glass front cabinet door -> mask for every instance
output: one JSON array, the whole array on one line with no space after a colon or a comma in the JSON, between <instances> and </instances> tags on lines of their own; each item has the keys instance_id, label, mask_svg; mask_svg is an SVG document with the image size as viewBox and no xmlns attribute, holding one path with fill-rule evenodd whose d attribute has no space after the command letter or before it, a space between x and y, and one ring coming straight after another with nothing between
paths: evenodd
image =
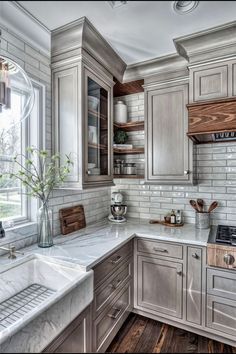
<instances>
[{"instance_id":1,"label":"glass front cabinet door","mask_svg":"<svg viewBox=\"0 0 236 354\"><path fill-rule=\"evenodd\" d=\"M112 77L108 77L97 67L91 69L79 62L78 64L64 65L57 65L53 70L53 107L55 143L55 151L61 155L61 161L63 162L66 155L70 155L74 164L67 179L62 188L77 189L91 188L101 186L108 186L113 185L112 149L113 127L112 95L113 81Z\"/></svg>"},{"instance_id":2,"label":"glass front cabinet door","mask_svg":"<svg viewBox=\"0 0 236 354\"><path fill-rule=\"evenodd\" d=\"M84 164L85 178L84 176L85 183L102 183L112 181L112 113L111 106L112 102L111 87L87 69L85 69L85 91L86 95L85 102L85 153Z\"/></svg>"}]
</instances>

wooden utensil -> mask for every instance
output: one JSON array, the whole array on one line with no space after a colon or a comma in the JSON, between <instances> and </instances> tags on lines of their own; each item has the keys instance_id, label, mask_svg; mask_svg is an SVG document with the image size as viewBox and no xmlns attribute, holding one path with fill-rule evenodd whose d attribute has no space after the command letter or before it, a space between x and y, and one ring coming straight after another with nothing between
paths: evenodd
<instances>
[{"instance_id":1,"label":"wooden utensil","mask_svg":"<svg viewBox=\"0 0 236 354\"><path fill-rule=\"evenodd\" d=\"M215 201L214 202L213 201L209 207L208 212L208 213L212 212L217 206L218 208L218 203L219 202Z\"/></svg>"},{"instance_id":2,"label":"wooden utensil","mask_svg":"<svg viewBox=\"0 0 236 354\"><path fill-rule=\"evenodd\" d=\"M61 228L61 233L64 235L81 229L85 227L86 227L86 223L83 205L77 205L77 206L61 209L59 212Z\"/></svg>"},{"instance_id":3,"label":"wooden utensil","mask_svg":"<svg viewBox=\"0 0 236 354\"><path fill-rule=\"evenodd\" d=\"M198 206L196 202L197 201L191 200L189 201L191 206L198 212L199 212Z\"/></svg>"},{"instance_id":4,"label":"wooden utensil","mask_svg":"<svg viewBox=\"0 0 236 354\"><path fill-rule=\"evenodd\" d=\"M203 212L204 210L204 201L201 199L197 199L197 205L199 212Z\"/></svg>"}]
</instances>

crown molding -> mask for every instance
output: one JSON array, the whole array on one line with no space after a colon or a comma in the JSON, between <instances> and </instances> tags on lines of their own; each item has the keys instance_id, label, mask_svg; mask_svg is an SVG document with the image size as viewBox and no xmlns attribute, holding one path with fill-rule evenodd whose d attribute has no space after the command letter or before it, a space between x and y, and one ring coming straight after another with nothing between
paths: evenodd
<instances>
[{"instance_id":1,"label":"crown molding","mask_svg":"<svg viewBox=\"0 0 236 354\"><path fill-rule=\"evenodd\" d=\"M48 57L50 56L51 46L51 37L50 32L45 26L26 10L16 1L0 1L0 21L1 25L5 27L8 31L13 33L30 45L44 54Z\"/></svg>"},{"instance_id":2,"label":"crown molding","mask_svg":"<svg viewBox=\"0 0 236 354\"><path fill-rule=\"evenodd\" d=\"M185 36L180 37L173 40L176 48L177 52L182 56L191 64L197 63L229 57L235 56L236 50L236 20L222 25L198 32Z\"/></svg>"},{"instance_id":3,"label":"crown molding","mask_svg":"<svg viewBox=\"0 0 236 354\"><path fill-rule=\"evenodd\" d=\"M120 81L122 81L123 75L127 65L96 29L86 17L82 17L82 18L60 27L52 31L52 63L56 62L61 55L70 52L73 57L73 51L75 52L82 48L102 65L114 76Z\"/></svg>"},{"instance_id":4,"label":"crown molding","mask_svg":"<svg viewBox=\"0 0 236 354\"><path fill-rule=\"evenodd\" d=\"M159 76L168 75L168 73L174 74L175 72L178 77L180 72L183 76L187 71L187 63L186 59L180 56L179 54L174 53L168 55L141 62L134 64L128 65L123 78L123 82L128 82L140 79L145 79L145 82L150 82L154 81L159 78Z\"/></svg>"}]
</instances>

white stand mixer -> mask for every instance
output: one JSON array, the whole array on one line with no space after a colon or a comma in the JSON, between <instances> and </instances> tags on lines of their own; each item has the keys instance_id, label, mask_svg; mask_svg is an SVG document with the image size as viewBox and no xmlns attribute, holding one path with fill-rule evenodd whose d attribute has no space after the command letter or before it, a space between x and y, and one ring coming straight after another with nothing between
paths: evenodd
<instances>
[{"instance_id":1,"label":"white stand mixer","mask_svg":"<svg viewBox=\"0 0 236 354\"><path fill-rule=\"evenodd\" d=\"M123 196L121 193L117 192L113 192L112 194L111 203L110 209L111 213L108 218L111 221L117 223L121 223L126 221L126 218L123 216L126 214L127 210L127 205L125 204L123 204Z\"/></svg>"}]
</instances>

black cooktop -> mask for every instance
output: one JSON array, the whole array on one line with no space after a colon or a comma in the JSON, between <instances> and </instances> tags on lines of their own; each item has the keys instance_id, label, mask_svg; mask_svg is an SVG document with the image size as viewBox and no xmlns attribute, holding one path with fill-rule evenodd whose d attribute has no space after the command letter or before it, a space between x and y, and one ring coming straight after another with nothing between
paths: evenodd
<instances>
[{"instance_id":1,"label":"black cooktop","mask_svg":"<svg viewBox=\"0 0 236 354\"><path fill-rule=\"evenodd\" d=\"M236 226L233 226L219 225L217 229L216 238L216 243L220 243L227 244L231 245L236 246Z\"/></svg>"}]
</instances>

